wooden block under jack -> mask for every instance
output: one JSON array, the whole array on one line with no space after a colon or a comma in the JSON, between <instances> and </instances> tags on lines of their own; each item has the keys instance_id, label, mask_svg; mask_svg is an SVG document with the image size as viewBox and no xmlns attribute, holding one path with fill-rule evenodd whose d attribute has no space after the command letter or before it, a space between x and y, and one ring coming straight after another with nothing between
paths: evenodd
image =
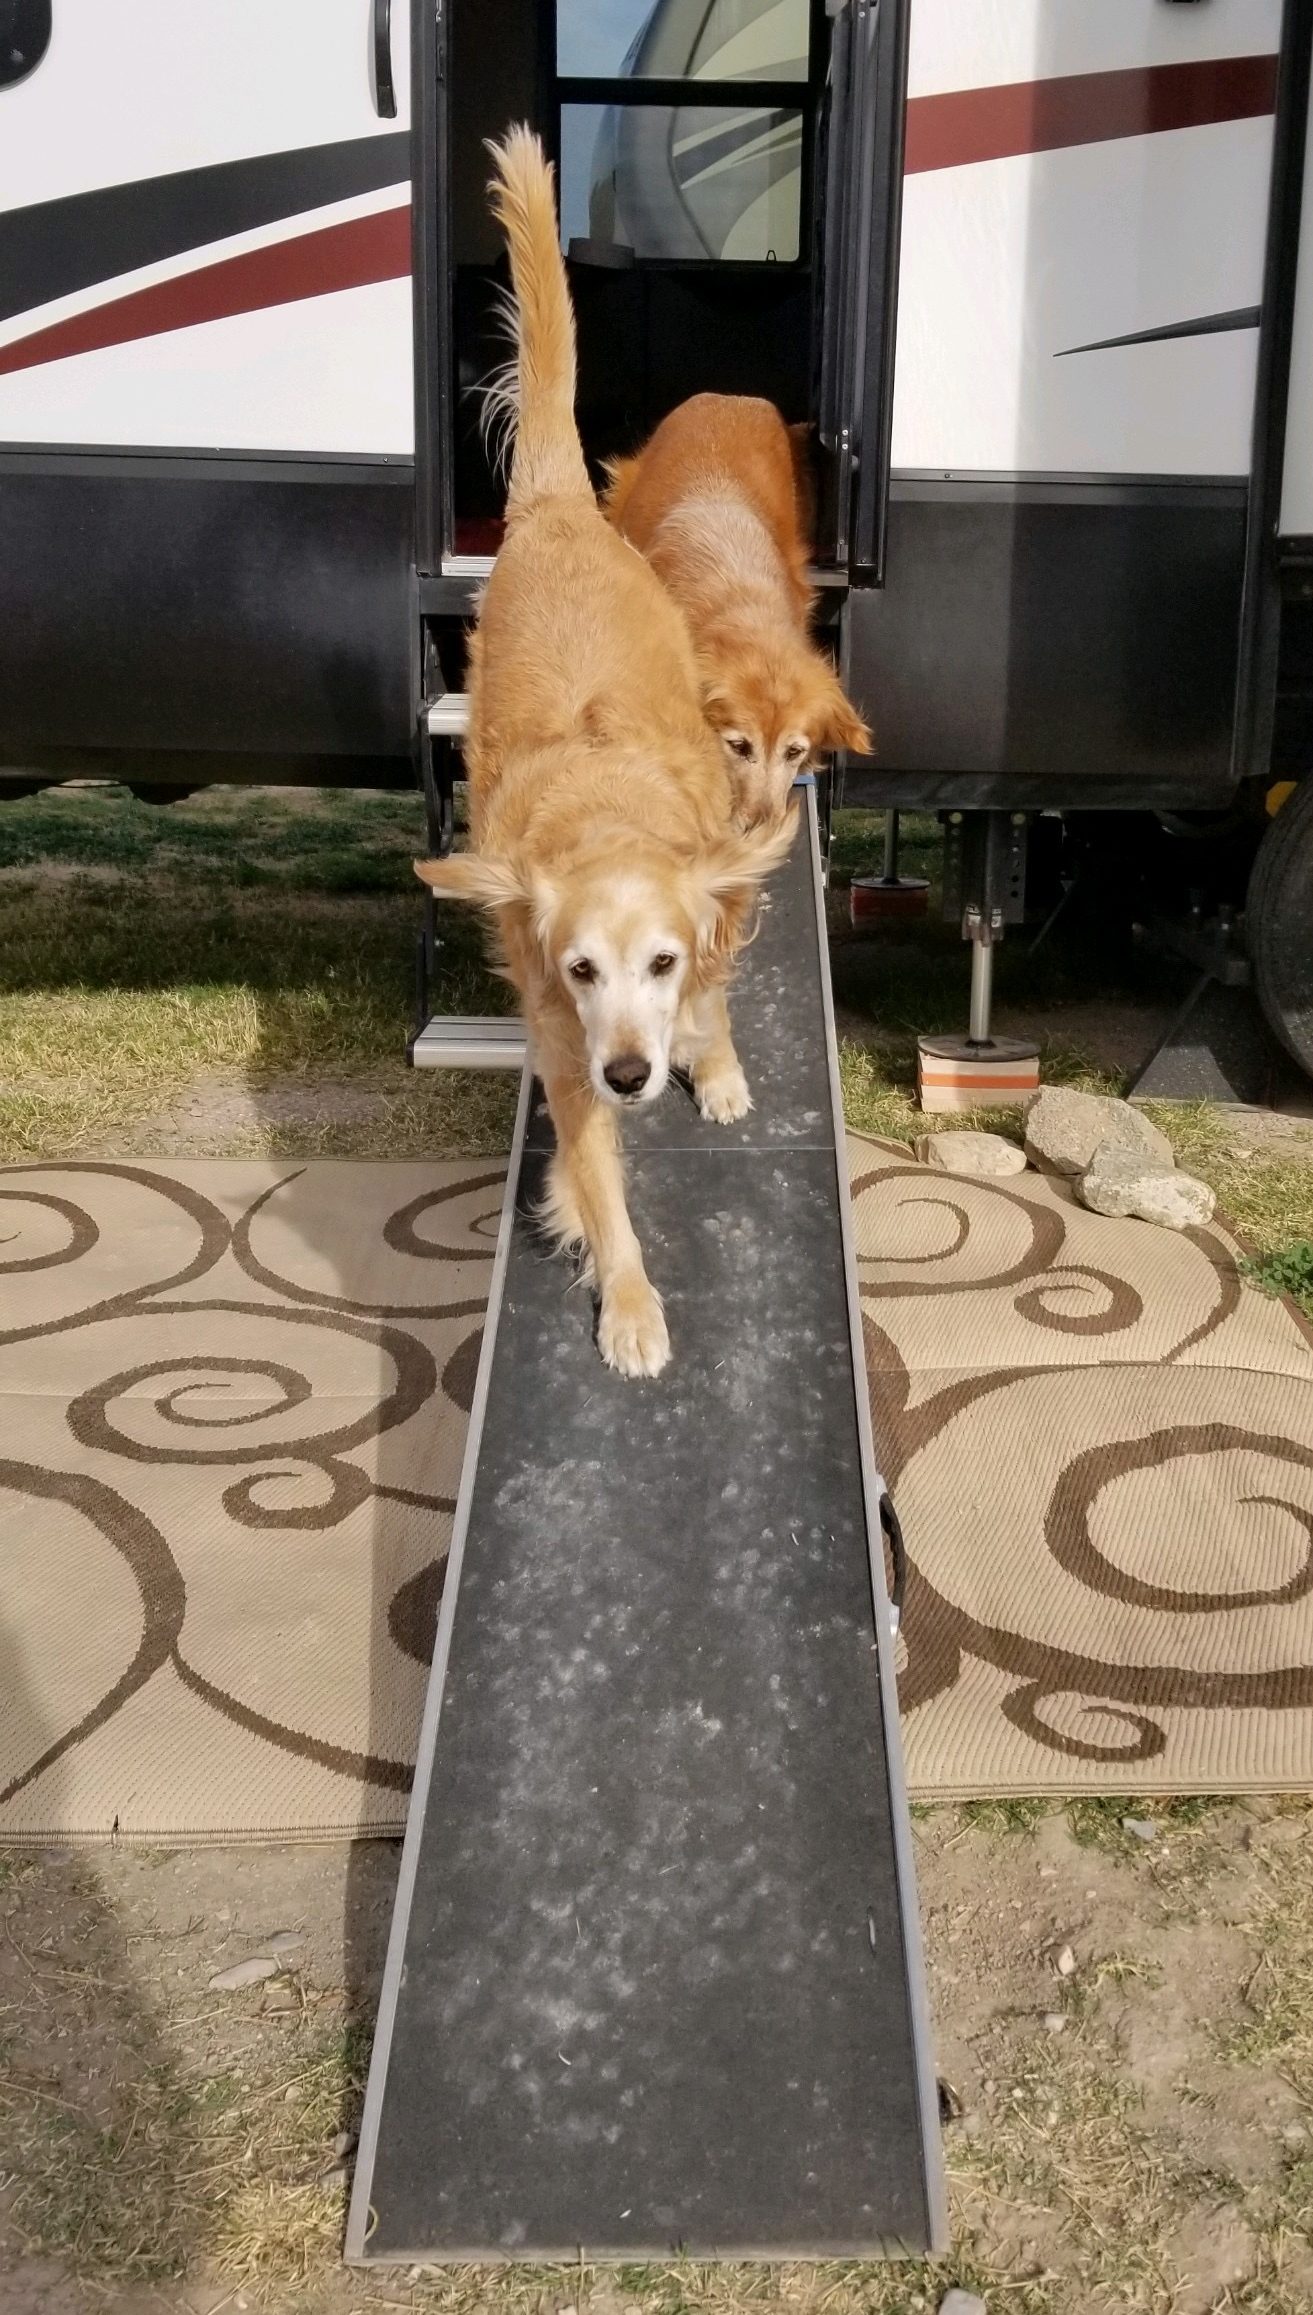
<instances>
[{"instance_id":1,"label":"wooden block under jack","mask_svg":"<svg viewBox=\"0 0 1313 2315\"><path fill-rule=\"evenodd\" d=\"M1032 1042L1011 1038L975 1040L965 1036L931 1037L918 1037L918 1099L921 1110L931 1113L963 1112L980 1108L1017 1106L1039 1089L1039 1047Z\"/></svg>"}]
</instances>

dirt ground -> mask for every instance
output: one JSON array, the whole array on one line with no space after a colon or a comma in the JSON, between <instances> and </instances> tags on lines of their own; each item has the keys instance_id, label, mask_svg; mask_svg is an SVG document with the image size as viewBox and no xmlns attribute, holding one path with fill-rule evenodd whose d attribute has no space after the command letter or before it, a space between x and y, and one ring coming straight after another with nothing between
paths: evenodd
<instances>
[{"instance_id":1,"label":"dirt ground","mask_svg":"<svg viewBox=\"0 0 1313 2315\"><path fill-rule=\"evenodd\" d=\"M954 2280L1023 2315L1082 2315L1127 2307L1165 2315L1294 2315L1313 2306L1313 1812L1296 1803L1132 1805L1124 1802L918 1810L915 1833L939 2067L953 2114L944 2131L954 2217L954 2251L938 2267L456 2272L358 2277L339 2264L345 2185L399 1852L397 1843L228 1850L0 1852L0 2305L8 2315L210 2315L241 2308L338 2315L384 2307L654 2315L774 2308L871 2315L933 2307ZM275 1943L281 1974L244 1992L211 1992L210 1978Z\"/></svg>"}]
</instances>

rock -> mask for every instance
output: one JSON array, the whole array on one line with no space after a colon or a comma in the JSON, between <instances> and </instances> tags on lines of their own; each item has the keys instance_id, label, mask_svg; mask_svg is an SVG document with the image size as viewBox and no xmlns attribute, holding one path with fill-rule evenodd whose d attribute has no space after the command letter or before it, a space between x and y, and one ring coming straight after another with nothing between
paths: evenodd
<instances>
[{"instance_id":1,"label":"rock","mask_svg":"<svg viewBox=\"0 0 1313 2315\"><path fill-rule=\"evenodd\" d=\"M1122 1830L1132 1837L1144 1843L1149 1843L1157 1840L1159 1828L1154 1821L1125 1816L1121 1821Z\"/></svg>"},{"instance_id":2,"label":"rock","mask_svg":"<svg viewBox=\"0 0 1313 2315\"><path fill-rule=\"evenodd\" d=\"M345 2128L337 2134L333 2143L332 2153L335 2159L343 2159L355 2151L357 2140L356 2132Z\"/></svg>"},{"instance_id":3,"label":"rock","mask_svg":"<svg viewBox=\"0 0 1313 2315\"><path fill-rule=\"evenodd\" d=\"M1043 1169L1069 1177L1084 1174L1099 1149L1111 1147L1157 1159L1168 1170L1174 1162L1170 1142L1141 1112L1119 1099L1059 1087L1043 1089L1032 1102L1026 1117L1025 1152L1032 1162Z\"/></svg>"},{"instance_id":4,"label":"rock","mask_svg":"<svg viewBox=\"0 0 1313 2315\"><path fill-rule=\"evenodd\" d=\"M914 1146L917 1159L931 1168L955 1175L996 1178L1025 1172L1026 1153L1001 1135L981 1131L949 1130L918 1137Z\"/></svg>"},{"instance_id":5,"label":"rock","mask_svg":"<svg viewBox=\"0 0 1313 2315\"><path fill-rule=\"evenodd\" d=\"M1138 1218L1180 1230L1207 1223L1212 1217L1215 1202L1213 1190L1193 1177L1164 1166L1155 1160L1107 1146L1100 1149L1077 1184L1079 1198L1090 1210L1107 1216Z\"/></svg>"},{"instance_id":6,"label":"rock","mask_svg":"<svg viewBox=\"0 0 1313 2315\"><path fill-rule=\"evenodd\" d=\"M331 2190L346 2186L350 2176L350 2168L346 2162L336 2162L318 2173L316 2183L323 2187Z\"/></svg>"},{"instance_id":7,"label":"rock","mask_svg":"<svg viewBox=\"0 0 1313 2315\"><path fill-rule=\"evenodd\" d=\"M1058 2012L1050 2012L1044 2014L1042 2021L1045 2031L1052 2035L1058 2035L1065 2032L1067 2021L1066 2014Z\"/></svg>"},{"instance_id":8,"label":"rock","mask_svg":"<svg viewBox=\"0 0 1313 2315\"><path fill-rule=\"evenodd\" d=\"M1057 1954L1054 1965L1057 1974L1062 1978L1069 1978L1075 1974L1077 1967L1076 1957L1071 1946L1067 1943Z\"/></svg>"},{"instance_id":9,"label":"rock","mask_svg":"<svg viewBox=\"0 0 1313 2315\"><path fill-rule=\"evenodd\" d=\"M987 2315L986 2302L976 2294L957 2287L951 2287L939 2302L938 2315Z\"/></svg>"},{"instance_id":10,"label":"rock","mask_svg":"<svg viewBox=\"0 0 1313 2315\"><path fill-rule=\"evenodd\" d=\"M267 1950L271 1955L280 1956L296 1951L305 1944L305 1933L296 1931L287 1930L278 1932L267 1941Z\"/></svg>"},{"instance_id":11,"label":"rock","mask_svg":"<svg viewBox=\"0 0 1313 2315\"><path fill-rule=\"evenodd\" d=\"M269 1956L254 1956L213 1975L209 1981L209 1989L222 1992L243 1990L261 1983L278 1974L279 1966L277 1960Z\"/></svg>"}]
</instances>

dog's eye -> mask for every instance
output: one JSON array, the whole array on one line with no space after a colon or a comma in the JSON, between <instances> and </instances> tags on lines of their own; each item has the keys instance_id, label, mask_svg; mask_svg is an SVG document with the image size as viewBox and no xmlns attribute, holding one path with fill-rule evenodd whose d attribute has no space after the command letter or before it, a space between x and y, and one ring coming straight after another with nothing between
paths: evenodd
<instances>
[{"instance_id":1,"label":"dog's eye","mask_svg":"<svg viewBox=\"0 0 1313 2315\"><path fill-rule=\"evenodd\" d=\"M664 977L672 971L677 961L675 955L669 952L660 952L651 960L650 971L655 977Z\"/></svg>"},{"instance_id":2,"label":"dog's eye","mask_svg":"<svg viewBox=\"0 0 1313 2315\"><path fill-rule=\"evenodd\" d=\"M727 735L727 743L733 753L741 759L750 759L753 753L753 743L749 738L743 735Z\"/></svg>"},{"instance_id":3,"label":"dog's eye","mask_svg":"<svg viewBox=\"0 0 1313 2315\"><path fill-rule=\"evenodd\" d=\"M784 751L785 760L790 763L800 761L808 752L808 743L804 740L799 739L788 743Z\"/></svg>"},{"instance_id":4,"label":"dog's eye","mask_svg":"<svg viewBox=\"0 0 1313 2315\"><path fill-rule=\"evenodd\" d=\"M588 958L581 957L574 960L568 968L570 977L580 983L592 983L596 977L595 968Z\"/></svg>"}]
</instances>

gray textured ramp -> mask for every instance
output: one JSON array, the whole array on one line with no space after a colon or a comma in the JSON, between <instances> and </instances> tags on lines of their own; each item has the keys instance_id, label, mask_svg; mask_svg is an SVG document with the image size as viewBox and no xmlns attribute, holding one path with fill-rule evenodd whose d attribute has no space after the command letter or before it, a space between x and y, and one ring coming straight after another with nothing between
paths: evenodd
<instances>
[{"instance_id":1,"label":"gray textured ramp","mask_svg":"<svg viewBox=\"0 0 1313 2315\"><path fill-rule=\"evenodd\" d=\"M482 1427L439 1638L431 1776L421 1758L349 2231L349 2255L392 2260L495 2256L816 2255L926 2249L940 2232L935 2132L902 1797L885 1701L890 1658L873 1603L862 1451L864 1411L854 1372L824 981L810 849L801 843L746 966L733 1017L759 1108L745 1128L707 1129L680 1093L631 1135L630 1205L671 1321L674 1359L658 1383L623 1383L597 1360L588 1302L543 1253L528 1217L545 1162L534 1120L518 1171Z\"/></svg>"}]
</instances>

